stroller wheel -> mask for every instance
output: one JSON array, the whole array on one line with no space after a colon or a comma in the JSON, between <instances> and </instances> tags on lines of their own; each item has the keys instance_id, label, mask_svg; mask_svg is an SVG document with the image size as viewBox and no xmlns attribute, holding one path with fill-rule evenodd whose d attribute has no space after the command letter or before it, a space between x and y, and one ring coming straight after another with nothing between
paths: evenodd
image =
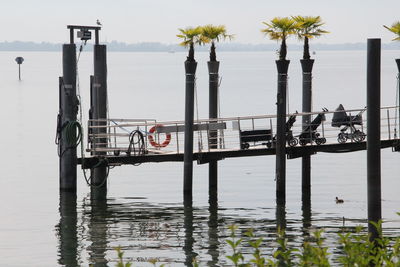
<instances>
[{"instance_id":1,"label":"stroller wheel","mask_svg":"<svg viewBox=\"0 0 400 267\"><path fill-rule=\"evenodd\" d=\"M316 145L321 145L323 141L322 138L317 138L315 141Z\"/></svg>"},{"instance_id":2,"label":"stroller wheel","mask_svg":"<svg viewBox=\"0 0 400 267\"><path fill-rule=\"evenodd\" d=\"M298 144L298 140L295 138L291 138L293 139L288 140L288 145L291 147L293 147L297 145Z\"/></svg>"},{"instance_id":3,"label":"stroller wheel","mask_svg":"<svg viewBox=\"0 0 400 267\"><path fill-rule=\"evenodd\" d=\"M304 139L300 139L299 143L301 146L305 146L307 143L308 142Z\"/></svg>"},{"instance_id":4,"label":"stroller wheel","mask_svg":"<svg viewBox=\"0 0 400 267\"><path fill-rule=\"evenodd\" d=\"M362 142L365 138L364 134L360 131L358 130L356 130L353 135L353 140L356 142Z\"/></svg>"},{"instance_id":5,"label":"stroller wheel","mask_svg":"<svg viewBox=\"0 0 400 267\"><path fill-rule=\"evenodd\" d=\"M324 144L326 143L326 138L322 137L321 140L323 145Z\"/></svg>"},{"instance_id":6,"label":"stroller wheel","mask_svg":"<svg viewBox=\"0 0 400 267\"><path fill-rule=\"evenodd\" d=\"M340 133L339 132L338 137L337 139L340 144L341 142L341 144L346 142L347 140L347 138L345 134L344 133Z\"/></svg>"},{"instance_id":7,"label":"stroller wheel","mask_svg":"<svg viewBox=\"0 0 400 267\"><path fill-rule=\"evenodd\" d=\"M241 145L241 149L248 149L250 145L247 143L242 143Z\"/></svg>"}]
</instances>

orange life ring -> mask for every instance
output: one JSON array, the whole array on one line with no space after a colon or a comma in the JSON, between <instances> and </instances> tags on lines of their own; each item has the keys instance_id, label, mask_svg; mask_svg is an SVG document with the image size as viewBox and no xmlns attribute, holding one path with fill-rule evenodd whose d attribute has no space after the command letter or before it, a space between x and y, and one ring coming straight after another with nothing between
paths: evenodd
<instances>
[{"instance_id":1,"label":"orange life ring","mask_svg":"<svg viewBox=\"0 0 400 267\"><path fill-rule=\"evenodd\" d=\"M152 134L156 131L157 128L160 128L164 126L160 124L158 124L154 126L149 130L150 135L149 133L148 137L149 143L154 147L158 148L161 147L167 147L171 140L171 135L170 133L166 133L166 138L161 144L156 142L155 142L154 138Z\"/></svg>"}]
</instances>

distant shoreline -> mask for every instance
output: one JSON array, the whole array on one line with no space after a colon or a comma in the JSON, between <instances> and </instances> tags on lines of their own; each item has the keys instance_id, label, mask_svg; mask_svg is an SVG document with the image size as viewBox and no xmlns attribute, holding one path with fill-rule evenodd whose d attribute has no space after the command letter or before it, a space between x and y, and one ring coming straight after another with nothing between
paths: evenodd
<instances>
[{"instance_id":1,"label":"distant shoreline","mask_svg":"<svg viewBox=\"0 0 400 267\"><path fill-rule=\"evenodd\" d=\"M166 44L154 42L146 42L130 44L113 41L106 43L109 52L183 52L187 50L177 44ZM0 51L23 51L27 52L29 51L58 52L62 51L62 44L42 42L42 43L14 41L12 42L0 42ZM221 43L217 45L218 51L234 52L271 51L275 51L279 48L279 44L276 43L272 44L254 44L232 43ZM354 43L332 44L327 44L311 43L310 47L311 51L360 50L366 50L366 42L364 43ZM400 50L400 43L390 42L392 43L382 43L382 50ZM301 51L303 48L301 44L289 44L288 45L289 50L296 51ZM208 51L210 46L206 45L206 46L197 47L195 51ZM85 49L87 51L92 51L92 46L90 42ZM77 46L79 46L81 42L76 42Z\"/></svg>"}]
</instances>

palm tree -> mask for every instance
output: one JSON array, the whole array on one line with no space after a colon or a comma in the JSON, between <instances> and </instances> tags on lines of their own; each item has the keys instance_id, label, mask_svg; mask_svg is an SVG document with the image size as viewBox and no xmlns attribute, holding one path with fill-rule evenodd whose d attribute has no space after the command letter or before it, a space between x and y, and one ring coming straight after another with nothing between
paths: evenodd
<instances>
[{"instance_id":1,"label":"palm tree","mask_svg":"<svg viewBox=\"0 0 400 267\"><path fill-rule=\"evenodd\" d=\"M297 35L300 40L304 40L304 44L303 59L310 59L309 46L309 39L315 38L321 36L322 34L329 33L329 32L321 29L320 27L324 25L325 23L321 20L320 16L292 16L292 18L297 24L296 28L295 30Z\"/></svg>"},{"instance_id":2,"label":"palm tree","mask_svg":"<svg viewBox=\"0 0 400 267\"><path fill-rule=\"evenodd\" d=\"M295 30L297 25L295 21L291 18L287 17L279 18L281 17L274 17L269 23L265 22L262 23L268 27L260 31L264 33L272 40L282 41L281 46L279 52L279 60L286 60L287 51L286 40L289 36L295 33Z\"/></svg>"},{"instance_id":3,"label":"palm tree","mask_svg":"<svg viewBox=\"0 0 400 267\"><path fill-rule=\"evenodd\" d=\"M392 40L395 41L400 41L400 21L397 22L393 23L391 27L386 26L384 25L385 28L394 33L398 36Z\"/></svg>"},{"instance_id":4,"label":"palm tree","mask_svg":"<svg viewBox=\"0 0 400 267\"><path fill-rule=\"evenodd\" d=\"M215 42L220 42L218 41L228 39L230 40L235 36L233 35L228 35L226 31L226 27L223 25L216 26L209 24L202 27L202 33L201 33L206 42L211 42L210 57L210 61L216 61Z\"/></svg>"},{"instance_id":5,"label":"palm tree","mask_svg":"<svg viewBox=\"0 0 400 267\"><path fill-rule=\"evenodd\" d=\"M188 58L187 56L187 61L195 61L194 56L194 45L197 44L201 45L202 44L206 42L202 36L202 34L201 36L202 31L201 27L197 26L199 27L188 27L184 29L177 29L182 33L176 36L184 40L180 43L180 45L185 47L189 47Z\"/></svg>"}]
</instances>

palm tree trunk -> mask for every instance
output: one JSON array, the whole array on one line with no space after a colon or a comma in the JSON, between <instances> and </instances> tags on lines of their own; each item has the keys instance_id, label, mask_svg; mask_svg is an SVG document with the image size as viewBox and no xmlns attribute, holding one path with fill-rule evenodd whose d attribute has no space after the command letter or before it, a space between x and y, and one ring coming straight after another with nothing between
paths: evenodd
<instances>
[{"instance_id":1,"label":"palm tree trunk","mask_svg":"<svg viewBox=\"0 0 400 267\"><path fill-rule=\"evenodd\" d=\"M308 37L305 37L304 40L304 44L303 59L310 59L309 46L309 41Z\"/></svg>"},{"instance_id":2,"label":"palm tree trunk","mask_svg":"<svg viewBox=\"0 0 400 267\"><path fill-rule=\"evenodd\" d=\"M282 60L286 60L287 50L286 41L286 37L283 37L282 40L280 51L279 59Z\"/></svg>"},{"instance_id":3,"label":"palm tree trunk","mask_svg":"<svg viewBox=\"0 0 400 267\"><path fill-rule=\"evenodd\" d=\"M210 53L210 62L214 62L217 61L216 58L216 53L215 49L216 50L214 42L213 41L211 46Z\"/></svg>"},{"instance_id":4,"label":"palm tree trunk","mask_svg":"<svg viewBox=\"0 0 400 267\"><path fill-rule=\"evenodd\" d=\"M187 61L193 62L195 61L194 54L194 44L192 43L190 43L189 51L188 54Z\"/></svg>"}]
</instances>

